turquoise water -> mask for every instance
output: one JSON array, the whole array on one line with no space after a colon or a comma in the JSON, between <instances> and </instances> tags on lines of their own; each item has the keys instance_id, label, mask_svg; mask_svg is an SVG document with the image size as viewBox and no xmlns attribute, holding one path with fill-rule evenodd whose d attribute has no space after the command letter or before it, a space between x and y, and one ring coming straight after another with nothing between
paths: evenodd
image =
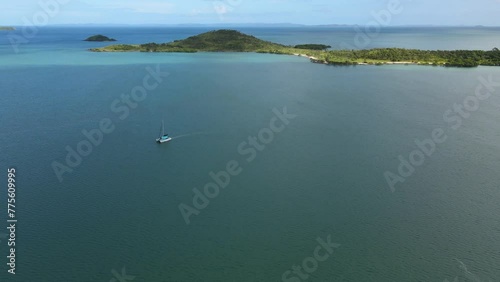
<instances>
[{"instance_id":1,"label":"turquoise water","mask_svg":"<svg viewBox=\"0 0 500 282\"><path fill-rule=\"evenodd\" d=\"M474 93L480 76L500 81L500 69L489 67L466 69L414 66L380 66L334 67L312 64L305 58L259 54L106 54L85 52L91 43L77 41L96 30L49 29L15 55L4 41L0 57L1 114L0 163L4 171L13 165L17 171L18 260L15 277L7 274L6 261L2 263L0 278L4 281L110 281L123 268L138 281L282 281L282 274L313 254L319 237L341 244L326 261L320 263L307 281L441 281L476 276L483 281L497 281L500 276L499 216L500 106L499 88L455 131L443 119L444 112ZM384 171L397 171L399 154L407 157L416 147L414 140L429 139L434 128L443 128L449 139L392 193L384 178ZM187 225L178 209L180 203L192 205L193 187L201 188L212 180L208 173L223 170L231 159L239 162L242 172ZM51 166L54 161L65 163L66 145L74 148L85 138L81 131L98 128L101 120L108 117L116 128L70 173L64 174L60 183ZM238 151L238 145L268 126L274 110L284 108L296 116L250 163ZM123 119L111 107L114 101L143 83L147 67L157 67L170 74ZM252 33L287 43L294 34L306 42L310 36L328 37L333 32L261 29ZM135 30L115 29L115 33L101 32L116 38L122 34L129 42L164 36L156 28L135 38ZM162 119L174 140L165 146L154 143ZM401 45L410 45L413 29L389 35ZM485 30L482 45L486 50L498 39L499 31ZM8 256L6 243L0 236L0 257ZM476 47L466 34L459 40L463 46ZM434 40L424 40L420 46L433 46ZM179 36L190 33L183 29L173 32ZM420 30L428 39L436 33ZM465 264L469 272L462 270L457 259ZM1 192L0 199L5 204L6 192ZM387 44L384 38L372 44ZM7 214L3 203L0 213ZM452 33L467 33L467 29Z\"/></svg>"}]
</instances>

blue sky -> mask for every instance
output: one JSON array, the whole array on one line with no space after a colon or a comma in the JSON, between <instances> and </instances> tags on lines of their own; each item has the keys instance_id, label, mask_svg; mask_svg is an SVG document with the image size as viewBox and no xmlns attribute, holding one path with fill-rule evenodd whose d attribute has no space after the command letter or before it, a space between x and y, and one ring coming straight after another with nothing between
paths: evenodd
<instances>
[{"instance_id":1,"label":"blue sky","mask_svg":"<svg viewBox=\"0 0 500 282\"><path fill-rule=\"evenodd\" d=\"M372 13L387 10L389 1L399 1L403 11L391 15L390 25L489 25L500 26L500 0L342 0L198 0L22 0L18 1L3 1L0 13L0 24L7 25L23 25L23 17L31 21L35 15L43 11L38 2L68 2L60 5L60 10L49 17L49 24L177 24L196 23L209 24L232 23L286 23L309 24L367 24L375 18Z\"/></svg>"}]
</instances>

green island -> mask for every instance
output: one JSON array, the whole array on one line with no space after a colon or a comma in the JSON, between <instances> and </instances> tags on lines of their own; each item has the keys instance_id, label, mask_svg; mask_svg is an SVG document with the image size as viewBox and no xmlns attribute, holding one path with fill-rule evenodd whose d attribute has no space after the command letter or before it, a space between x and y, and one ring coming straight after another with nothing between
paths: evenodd
<instances>
[{"instance_id":1,"label":"green island","mask_svg":"<svg viewBox=\"0 0 500 282\"><path fill-rule=\"evenodd\" d=\"M287 46L259 39L253 36L244 34L235 30L217 30L190 37L186 39L165 43L151 43L136 45L122 44L90 49L93 52L180 52L184 53L207 52L250 52L302 56L310 58L311 62L332 65L376 65L399 64L411 64L458 67L496 66L500 66L500 52L497 47L490 51L476 50L456 50L452 51L408 49L398 48L383 48L360 50L328 50L331 46L319 44L307 44L292 46Z\"/></svg>"},{"instance_id":2,"label":"green island","mask_svg":"<svg viewBox=\"0 0 500 282\"><path fill-rule=\"evenodd\" d=\"M13 27L4 26L0 26L0 31L12 31L16 29Z\"/></svg>"},{"instance_id":3,"label":"green island","mask_svg":"<svg viewBox=\"0 0 500 282\"><path fill-rule=\"evenodd\" d=\"M102 35L98 34L100 35L96 35L89 37L83 41L99 42L114 41L116 41L115 39L107 37L107 36Z\"/></svg>"}]
</instances>

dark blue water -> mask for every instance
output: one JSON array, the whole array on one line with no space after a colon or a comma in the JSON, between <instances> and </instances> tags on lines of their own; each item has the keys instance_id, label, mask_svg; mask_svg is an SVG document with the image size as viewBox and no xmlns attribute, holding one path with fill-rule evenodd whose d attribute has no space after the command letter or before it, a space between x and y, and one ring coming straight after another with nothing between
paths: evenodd
<instances>
[{"instance_id":1,"label":"dark blue water","mask_svg":"<svg viewBox=\"0 0 500 282\"><path fill-rule=\"evenodd\" d=\"M489 67L466 69L416 66L380 66L334 67L312 64L305 58L259 54L110 54L85 52L89 48L102 45L80 41L91 34L101 33L128 43L168 41L199 33L203 29L131 28L48 28L14 54L2 35L1 55L0 160L4 190L0 193L1 213L5 215L7 167L16 166L18 183L17 275L7 275L7 242L0 236L1 281L111 281L122 268L137 281L281 281L284 273L313 255L319 237L341 245L307 277L309 281L445 281L458 277L464 281L496 281L500 275L499 219L500 101L498 86L454 131L442 115L475 92L482 76L500 82L500 69ZM453 49L453 39L465 48L489 49L499 38L496 29L412 29L387 32L372 46L411 46L415 34L423 34L416 48ZM392 193L383 175L387 171L397 172L399 155L406 157L417 148L414 141L430 138L435 128L442 128L449 138ZM230 161L237 161L242 171L186 226L178 205L182 203L192 206L193 191L212 181L209 173L224 170ZM115 128L60 182L51 165L56 161L66 165L66 145L74 149L85 137L81 130L97 129L102 119L109 119ZM243 29L253 35L286 44L335 42L343 31L296 29ZM248 162L249 155L238 153L238 146L268 127L277 110L285 108L296 117ZM169 73L125 116L112 109L113 102L142 84L148 67ZM154 144L162 119L174 140L165 146ZM432 39L446 31L450 40ZM3 216L0 226L7 225Z\"/></svg>"}]
</instances>

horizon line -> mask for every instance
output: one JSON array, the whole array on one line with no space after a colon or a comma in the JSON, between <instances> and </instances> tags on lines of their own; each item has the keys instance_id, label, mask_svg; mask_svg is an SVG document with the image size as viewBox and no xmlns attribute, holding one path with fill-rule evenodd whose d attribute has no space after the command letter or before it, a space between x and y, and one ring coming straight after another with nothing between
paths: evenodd
<instances>
[{"instance_id":1,"label":"horizon line","mask_svg":"<svg viewBox=\"0 0 500 282\"><path fill-rule=\"evenodd\" d=\"M155 23L139 23L135 24L123 23L61 23L59 24L49 24L44 26L50 27L53 26L99 26L103 27L112 26L131 26L129 27L138 26L211 26L279 26L302 27L344 27L367 26L362 24L308 24L286 23L179 23L175 24ZM500 26L479 24L475 25L451 25L429 24L403 24L399 25L393 25L381 26L382 28L395 27L488 27L495 28ZM23 27L29 25L4 24L0 24L1 27Z\"/></svg>"}]
</instances>

